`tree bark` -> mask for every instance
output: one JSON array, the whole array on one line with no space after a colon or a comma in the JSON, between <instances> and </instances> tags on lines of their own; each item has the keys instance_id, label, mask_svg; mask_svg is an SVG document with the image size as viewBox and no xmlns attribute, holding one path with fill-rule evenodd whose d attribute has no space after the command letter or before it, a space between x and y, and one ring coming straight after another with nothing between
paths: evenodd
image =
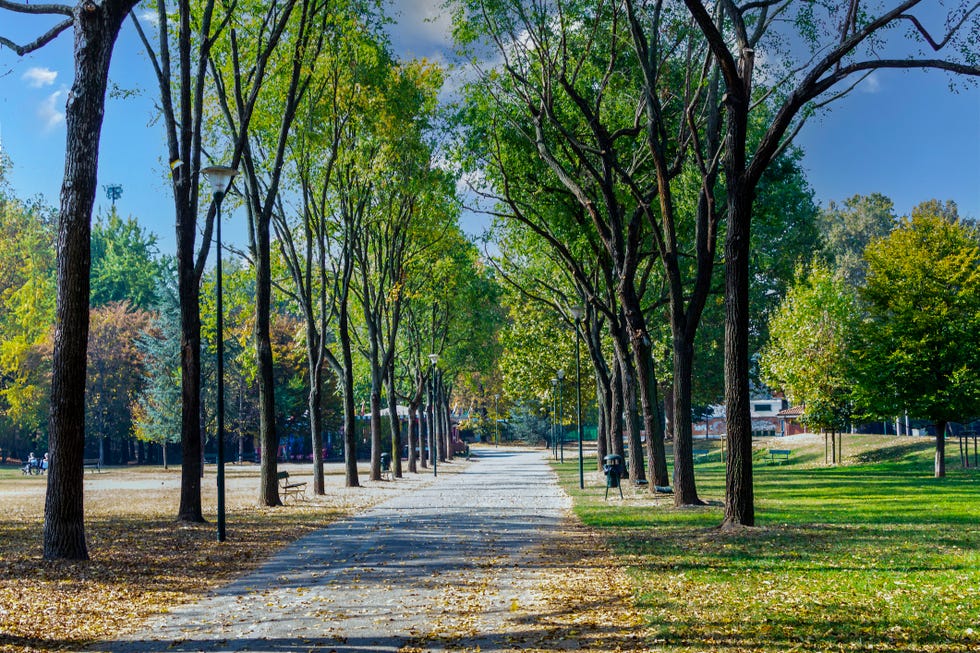
<instances>
[{"instance_id":1,"label":"tree bark","mask_svg":"<svg viewBox=\"0 0 980 653\"><path fill-rule=\"evenodd\" d=\"M409 416L408 433L408 447L409 451L408 468L409 473L418 473L418 461L417 448L420 437L418 411L419 405L418 401L413 399L409 404L408 409Z\"/></svg>"},{"instance_id":2,"label":"tree bark","mask_svg":"<svg viewBox=\"0 0 980 653\"><path fill-rule=\"evenodd\" d=\"M749 373L749 249L751 208L752 200L747 191L731 179L739 174L734 172L729 177L729 214L726 244L725 364L724 369L726 397L726 436L729 455L726 467L726 491L724 527L754 526L754 495L753 484ZM730 142L744 144L745 123L733 119L730 128ZM736 164L736 170L742 170L742 166Z\"/></svg>"},{"instance_id":3,"label":"tree bark","mask_svg":"<svg viewBox=\"0 0 980 653\"><path fill-rule=\"evenodd\" d=\"M677 417L691 414L692 377L694 352L693 343L674 343L674 374L673 411L675 418L672 422L674 431L673 435L674 461L673 476L674 500L675 506L704 505L698 496L693 469L693 432L691 420Z\"/></svg>"},{"instance_id":4,"label":"tree bark","mask_svg":"<svg viewBox=\"0 0 980 653\"><path fill-rule=\"evenodd\" d=\"M619 341L616 347L616 354L618 361L618 369L621 377L622 399L622 413L624 417L628 451L626 471L623 475L624 478L632 478L636 482L646 479L645 468L643 458L643 447L640 436L637 415L637 399L636 395L637 383L635 372L626 342Z\"/></svg>"},{"instance_id":5,"label":"tree bark","mask_svg":"<svg viewBox=\"0 0 980 653\"><path fill-rule=\"evenodd\" d=\"M45 559L87 560L88 556L84 527L83 476L86 368L89 319L91 214L96 190L99 148L109 66L114 45L123 20L135 1L106 1L100 5L85 0L73 8L75 78L69 94L66 109L67 142L58 231L57 292L49 430L49 448L50 458L43 533L43 554Z\"/></svg>"},{"instance_id":6,"label":"tree bark","mask_svg":"<svg viewBox=\"0 0 980 653\"><path fill-rule=\"evenodd\" d=\"M322 385L323 357L318 355L316 359L311 362L308 407L310 423L311 441L313 452L313 490L316 495L325 495L322 431ZM320 337L315 337L316 342L320 341Z\"/></svg>"},{"instance_id":7,"label":"tree bark","mask_svg":"<svg viewBox=\"0 0 980 653\"><path fill-rule=\"evenodd\" d=\"M393 366L389 366L385 373L386 381L386 391L390 416L389 424L390 430L390 439L392 451L392 470L395 478L403 478L401 430L401 421L397 413L397 397L395 389L395 383L394 370Z\"/></svg>"}]
</instances>

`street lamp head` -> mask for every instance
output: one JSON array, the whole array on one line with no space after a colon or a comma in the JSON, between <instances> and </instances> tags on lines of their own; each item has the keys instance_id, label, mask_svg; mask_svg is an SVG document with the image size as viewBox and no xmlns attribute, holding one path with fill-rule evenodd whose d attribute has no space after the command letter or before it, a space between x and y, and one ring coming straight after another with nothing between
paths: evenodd
<instances>
[{"instance_id":1,"label":"street lamp head","mask_svg":"<svg viewBox=\"0 0 980 653\"><path fill-rule=\"evenodd\" d=\"M493 396L495 400L499 400L500 396L499 394L494 394Z\"/></svg>"},{"instance_id":2,"label":"street lamp head","mask_svg":"<svg viewBox=\"0 0 980 653\"><path fill-rule=\"evenodd\" d=\"M211 166L206 168L202 169L202 173L211 185L215 195L224 195L238 172L235 168L224 166Z\"/></svg>"},{"instance_id":3,"label":"street lamp head","mask_svg":"<svg viewBox=\"0 0 980 653\"><path fill-rule=\"evenodd\" d=\"M554 387L556 387L558 383L558 379L557 377L553 377L551 380L551 385Z\"/></svg>"},{"instance_id":4,"label":"street lamp head","mask_svg":"<svg viewBox=\"0 0 980 653\"><path fill-rule=\"evenodd\" d=\"M564 379L565 373L563 369L559 369L557 372L557 378L560 380Z\"/></svg>"},{"instance_id":5,"label":"street lamp head","mask_svg":"<svg viewBox=\"0 0 980 653\"><path fill-rule=\"evenodd\" d=\"M440 355L436 353L432 353L428 355L429 360L430 360L432 365L434 366L438 363L440 356Z\"/></svg>"},{"instance_id":6,"label":"street lamp head","mask_svg":"<svg viewBox=\"0 0 980 653\"><path fill-rule=\"evenodd\" d=\"M573 317L576 321L581 320L585 314L585 310L584 306L580 305L574 305L570 307L570 311Z\"/></svg>"}]
</instances>

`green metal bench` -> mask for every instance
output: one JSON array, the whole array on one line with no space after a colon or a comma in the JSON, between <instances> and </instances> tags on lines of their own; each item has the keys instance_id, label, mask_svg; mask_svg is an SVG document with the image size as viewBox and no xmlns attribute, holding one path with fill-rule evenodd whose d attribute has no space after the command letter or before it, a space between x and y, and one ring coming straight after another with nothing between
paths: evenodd
<instances>
[{"instance_id":1,"label":"green metal bench","mask_svg":"<svg viewBox=\"0 0 980 653\"><path fill-rule=\"evenodd\" d=\"M769 449L768 451L769 463L784 462L788 462L791 452L789 449Z\"/></svg>"}]
</instances>

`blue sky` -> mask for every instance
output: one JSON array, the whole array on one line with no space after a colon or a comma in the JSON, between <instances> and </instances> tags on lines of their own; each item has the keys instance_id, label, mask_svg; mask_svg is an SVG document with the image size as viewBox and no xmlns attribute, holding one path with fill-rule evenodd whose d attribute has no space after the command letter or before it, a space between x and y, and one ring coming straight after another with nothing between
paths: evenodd
<instances>
[{"instance_id":1,"label":"blue sky","mask_svg":"<svg viewBox=\"0 0 980 653\"><path fill-rule=\"evenodd\" d=\"M932 198L956 200L962 215L980 219L980 90L970 85L952 93L947 77L938 73L877 72L830 112L807 125L796 142L805 150L804 167L820 204L857 194L882 193L892 198L900 215L906 213L917 203ZM119 88L141 91L141 96L108 100L103 132L96 212L110 204L100 186L120 183L125 190L117 205L123 215L135 215L143 225L158 235L162 252L174 249L172 201L165 173L163 132L153 119L154 78L131 25L126 25L117 46L110 78ZM43 195L51 204L57 204L63 170L65 129L63 119L65 100L72 76L71 36L68 32L39 52L20 59L7 49L0 49L0 137L5 154L15 162L10 180L19 196ZM395 0L396 24L392 30L393 45L401 55L442 59L448 51L448 21L438 13L439 0ZM53 23L51 19L3 13L1 32L19 42L31 40ZM243 238L244 230L233 215L226 218L225 234L232 240ZM465 227L469 233L480 233L481 219L469 215Z\"/></svg>"}]
</instances>

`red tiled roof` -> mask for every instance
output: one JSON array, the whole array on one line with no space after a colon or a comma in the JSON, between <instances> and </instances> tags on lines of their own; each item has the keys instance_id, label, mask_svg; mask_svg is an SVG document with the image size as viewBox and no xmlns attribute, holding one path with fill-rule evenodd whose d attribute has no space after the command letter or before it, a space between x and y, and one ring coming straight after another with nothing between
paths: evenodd
<instances>
[{"instance_id":1,"label":"red tiled roof","mask_svg":"<svg viewBox=\"0 0 980 653\"><path fill-rule=\"evenodd\" d=\"M805 406L800 405L798 406L794 406L783 410L777 413L777 417L794 418L803 416L805 412Z\"/></svg>"}]
</instances>

